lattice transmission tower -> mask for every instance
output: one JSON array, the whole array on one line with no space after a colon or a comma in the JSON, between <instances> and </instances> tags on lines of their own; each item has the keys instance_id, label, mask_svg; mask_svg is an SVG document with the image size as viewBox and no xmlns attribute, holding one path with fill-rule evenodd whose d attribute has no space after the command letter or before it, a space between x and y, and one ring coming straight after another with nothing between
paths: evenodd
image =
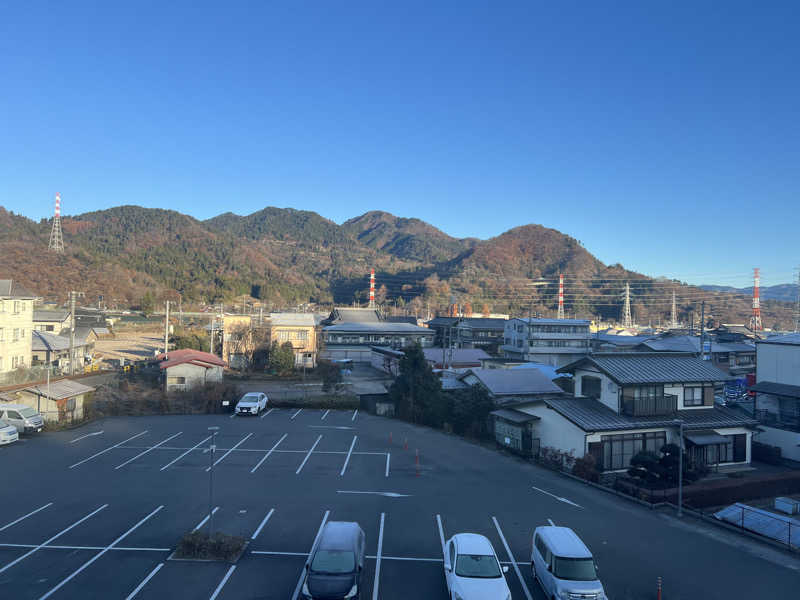
<instances>
[{"instance_id":1,"label":"lattice transmission tower","mask_svg":"<svg viewBox=\"0 0 800 600\"><path fill-rule=\"evenodd\" d=\"M60 203L61 202L60 195L57 193L55 197L55 209L48 249L53 252L63 254L64 250L63 236L62 232L60 214L61 210Z\"/></svg>"},{"instance_id":2,"label":"lattice transmission tower","mask_svg":"<svg viewBox=\"0 0 800 600\"><path fill-rule=\"evenodd\" d=\"M626 282L624 297L624 301L622 318L623 322L623 327L627 328L631 328L633 325L630 303L630 287L628 282Z\"/></svg>"}]
</instances>

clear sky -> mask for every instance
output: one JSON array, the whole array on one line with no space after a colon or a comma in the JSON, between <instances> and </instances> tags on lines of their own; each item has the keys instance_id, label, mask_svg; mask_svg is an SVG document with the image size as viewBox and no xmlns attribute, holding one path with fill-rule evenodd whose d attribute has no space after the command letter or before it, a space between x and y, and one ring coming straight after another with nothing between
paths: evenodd
<instances>
[{"instance_id":1,"label":"clear sky","mask_svg":"<svg viewBox=\"0 0 800 600\"><path fill-rule=\"evenodd\" d=\"M51 215L54 192L61 192L65 213L72 214L123 204L171 208L204 219L228 210L244 215L269 205L313 210L339 223L373 208L425 219L453 236L491 237L519 224L540 223L572 235L605 262L694 282L749 285L752 266L761 266L764 284L789 282L800 252L800 2L736 2L730 1L638 2L326 2L38 2L0 2L0 205L36 219Z\"/></svg>"}]
</instances>

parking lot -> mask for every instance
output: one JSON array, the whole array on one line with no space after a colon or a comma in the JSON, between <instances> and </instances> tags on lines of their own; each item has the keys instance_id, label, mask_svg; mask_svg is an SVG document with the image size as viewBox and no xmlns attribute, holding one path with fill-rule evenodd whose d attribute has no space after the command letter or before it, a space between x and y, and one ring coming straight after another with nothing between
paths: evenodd
<instances>
[{"instance_id":1,"label":"parking lot","mask_svg":"<svg viewBox=\"0 0 800 600\"><path fill-rule=\"evenodd\" d=\"M511 567L506 576L514 599L545 598L530 574L530 540L534 527L550 522L574 528L594 553L610 598L655 598L657 577L664 578L664 599L794 597L800 572L797 559L689 518L679 522L669 511L652 511L516 459L436 431L353 411L273 409L256 418L224 415L114 418L69 432L45 433L0 450L4 481L0 495L0 588L6 598L182 598L295 599L299 591L304 562L323 523L330 520L357 520L367 535L367 557L361 598L447 598L442 563L442 540L462 531L486 534L502 562ZM209 526L209 491L213 472L213 529L250 538L248 548L237 564L170 560L170 554L184 532ZM219 426L215 452L209 453L209 426Z\"/></svg>"}]
</instances>

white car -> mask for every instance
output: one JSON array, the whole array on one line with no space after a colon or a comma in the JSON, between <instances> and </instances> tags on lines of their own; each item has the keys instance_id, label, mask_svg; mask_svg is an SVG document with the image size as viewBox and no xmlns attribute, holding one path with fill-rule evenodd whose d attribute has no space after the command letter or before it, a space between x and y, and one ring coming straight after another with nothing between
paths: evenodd
<instances>
[{"instance_id":1,"label":"white car","mask_svg":"<svg viewBox=\"0 0 800 600\"><path fill-rule=\"evenodd\" d=\"M501 566L494 550L488 539L482 535L470 533L455 534L444 546L444 568L447 587L451 600L510 600L511 596L504 574L508 571L508 567Z\"/></svg>"},{"instance_id":2,"label":"white car","mask_svg":"<svg viewBox=\"0 0 800 600\"><path fill-rule=\"evenodd\" d=\"M237 415L245 415L250 414L257 415L267 407L268 399L264 393L250 392L244 395L237 403L235 411Z\"/></svg>"},{"instance_id":3,"label":"white car","mask_svg":"<svg viewBox=\"0 0 800 600\"><path fill-rule=\"evenodd\" d=\"M4 445L12 443L18 441L19 435L17 428L6 421L0 420L0 445Z\"/></svg>"}]
</instances>

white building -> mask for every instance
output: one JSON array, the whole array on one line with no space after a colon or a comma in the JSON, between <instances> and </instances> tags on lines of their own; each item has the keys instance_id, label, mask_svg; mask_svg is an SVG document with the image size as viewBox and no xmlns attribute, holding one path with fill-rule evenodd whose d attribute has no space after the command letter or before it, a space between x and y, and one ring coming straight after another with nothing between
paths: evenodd
<instances>
[{"instance_id":1,"label":"white building","mask_svg":"<svg viewBox=\"0 0 800 600\"><path fill-rule=\"evenodd\" d=\"M184 391L210 383L221 382L223 378L223 369L227 364L216 355L192 349L184 349L168 352L166 361L163 354L158 356L162 360L159 367L165 371L165 388L167 392L174 391Z\"/></svg>"},{"instance_id":2,"label":"white building","mask_svg":"<svg viewBox=\"0 0 800 600\"><path fill-rule=\"evenodd\" d=\"M505 323L503 344L500 349L504 357L514 359L542 363L558 367L562 366L589 352L591 334L590 333L590 321L577 319L542 319L514 318Z\"/></svg>"}]
</instances>

